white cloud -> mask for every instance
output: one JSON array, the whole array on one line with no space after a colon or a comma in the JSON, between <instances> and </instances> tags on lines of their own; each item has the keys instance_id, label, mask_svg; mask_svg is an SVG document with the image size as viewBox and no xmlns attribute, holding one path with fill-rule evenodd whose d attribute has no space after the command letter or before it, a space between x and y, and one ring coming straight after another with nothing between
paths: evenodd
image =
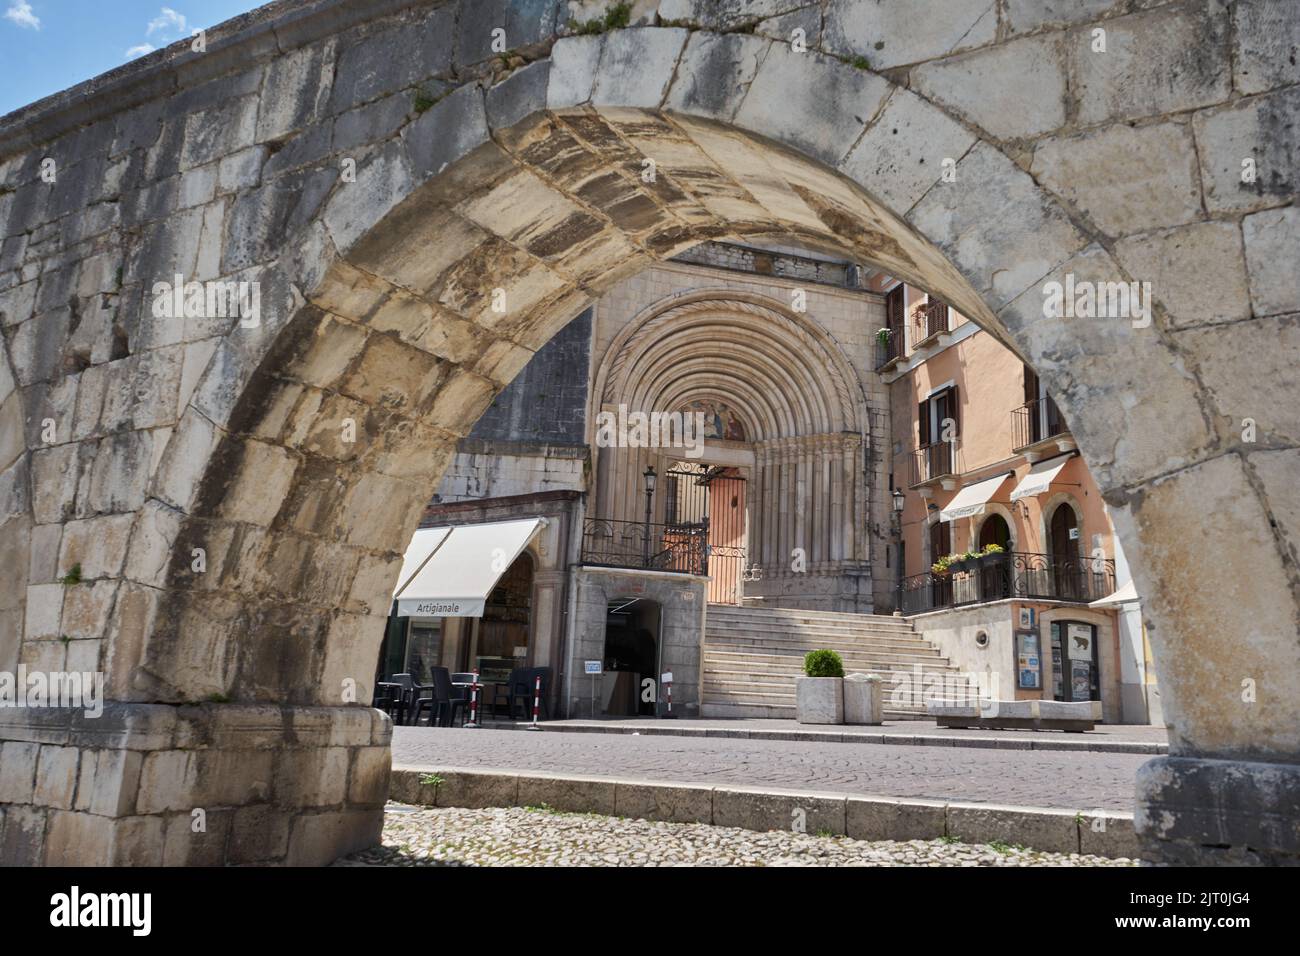
<instances>
[{"instance_id":1,"label":"white cloud","mask_svg":"<svg viewBox=\"0 0 1300 956\"><path fill-rule=\"evenodd\" d=\"M149 22L146 33L151 37L156 33L175 33L179 35L186 35L187 20L185 16L170 8L162 7L159 16Z\"/></svg>"},{"instance_id":2,"label":"white cloud","mask_svg":"<svg viewBox=\"0 0 1300 956\"><path fill-rule=\"evenodd\" d=\"M125 59L133 59L154 51L155 47L151 44L147 43L142 43L127 50L125 54Z\"/></svg>"},{"instance_id":3,"label":"white cloud","mask_svg":"<svg viewBox=\"0 0 1300 956\"><path fill-rule=\"evenodd\" d=\"M4 18L9 20L22 27L39 30L41 26L41 21L34 13L30 3L25 0L14 0L4 14Z\"/></svg>"}]
</instances>

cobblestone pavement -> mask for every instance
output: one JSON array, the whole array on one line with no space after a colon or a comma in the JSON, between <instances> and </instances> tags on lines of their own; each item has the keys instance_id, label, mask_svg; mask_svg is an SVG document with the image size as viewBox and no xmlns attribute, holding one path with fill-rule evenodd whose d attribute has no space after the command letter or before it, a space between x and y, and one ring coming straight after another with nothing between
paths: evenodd
<instances>
[{"instance_id":1,"label":"cobblestone pavement","mask_svg":"<svg viewBox=\"0 0 1300 956\"><path fill-rule=\"evenodd\" d=\"M335 865L406 866L488 865L649 866L692 865L773 866L1128 866L1134 861L1044 852L999 844L975 845L938 841L878 842L778 831L766 833L711 825L652 822L587 814L556 813L545 808L467 809L432 809L390 804L386 815L382 846L349 857Z\"/></svg>"},{"instance_id":2,"label":"cobblestone pavement","mask_svg":"<svg viewBox=\"0 0 1300 956\"><path fill-rule=\"evenodd\" d=\"M580 774L593 776L996 803L1025 806L1132 811L1136 769L1150 758L1142 755L1076 752L996 750L956 747L858 745L741 739L620 735L396 727L393 740L394 766L430 769L486 769Z\"/></svg>"}]
</instances>

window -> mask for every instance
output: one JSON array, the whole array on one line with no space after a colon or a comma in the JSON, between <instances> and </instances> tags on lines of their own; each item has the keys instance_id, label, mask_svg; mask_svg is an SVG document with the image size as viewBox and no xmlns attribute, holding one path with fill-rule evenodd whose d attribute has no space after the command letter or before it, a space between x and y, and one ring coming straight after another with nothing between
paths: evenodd
<instances>
[{"instance_id":1,"label":"window","mask_svg":"<svg viewBox=\"0 0 1300 956\"><path fill-rule=\"evenodd\" d=\"M940 475L956 473L956 447L960 429L960 414L957 387L951 384L918 404L918 448L920 452L918 464L918 479L923 481ZM951 422L951 427L945 427L946 422Z\"/></svg>"}]
</instances>

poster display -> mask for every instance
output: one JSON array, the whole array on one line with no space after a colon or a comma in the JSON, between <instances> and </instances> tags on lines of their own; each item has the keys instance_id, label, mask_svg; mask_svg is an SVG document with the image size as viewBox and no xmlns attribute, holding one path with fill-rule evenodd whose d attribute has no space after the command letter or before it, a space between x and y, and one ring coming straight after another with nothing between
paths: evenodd
<instances>
[{"instance_id":1,"label":"poster display","mask_svg":"<svg viewBox=\"0 0 1300 956\"><path fill-rule=\"evenodd\" d=\"M1041 689L1041 663L1039 635L1035 632L1016 632L1018 688L1032 690Z\"/></svg>"},{"instance_id":2,"label":"poster display","mask_svg":"<svg viewBox=\"0 0 1300 956\"><path fill-rule=\"evenodd\" d=\"M1070 661L1086 661L1091 663L1093 659L1093 630L1091 625L1070 623L1067 630L1067 655Z\"/></svg>"}]
</instances>

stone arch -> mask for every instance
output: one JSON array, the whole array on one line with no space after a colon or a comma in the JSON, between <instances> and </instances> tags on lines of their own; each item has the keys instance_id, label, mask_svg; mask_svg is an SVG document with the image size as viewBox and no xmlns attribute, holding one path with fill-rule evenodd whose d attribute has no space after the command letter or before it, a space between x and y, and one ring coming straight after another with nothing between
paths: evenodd
<instances>
[{"instance_id":1,"label":"stone arch","mask_svg":"<svg viewBox=\"0 0 1300 956\"><path fill-rule=\"evenodd\" d=\"M1024 550L1018 547L1017 523L1012 508L997 502L988 502L985 506L985 512L974 526L972 530L972 542L978 542L985 524L993 514L1001 517L1006 524L1010 538L1011 548L1008 550Z\"/></svg>"},{"instance_id":2,"label":"stone arch","mask_svg":"<svg viewBox=\"0 0 1300 956\"><path fill-rule=\"evenodd\" d=\"M786 404L785 415L762 414L759 404L747 405L756 440L774 439L801 434L864 430L865 402L853 371L836 342L822 327L768 296L722 289L702 289L676 295L648 307L621 330L608 347L597 373L594 392L602 405L617 401L620 394L650 401L645 407L664 408L677 397L661 379L669 366L676 375L682 363L709 349L722 336L736 340L736 332L751 332L758 350L745 356L756 375L765 373L764 366L778 370L782 378L768 377L768 400Z\"/></svg>"},{"instance_id":3,"label":"stone arch","mask_svg":"<svg viewBox=\"0 0 1300 956\"><path fill-rule=\"evenodd\" d=\"M939 295L1030 362L1051 388L1110 507L1142 593L1171 729L1171 753L1141 776L1139 827L1152 850L1180 860L1215 857L1192 823L1205 815L1246 858L1295 858L1294 836L1259 835L1254 822L1300 790L1296 530L1294 386L1271 344L1294 327L1296 293L1259 266L1294 252L1300 233L1293 181L1276 175L1241 191L1232 128L1292 95L1281 60L1221 82L1178 88L1101 74L1089 92L1039 83L1032 58L1004 55L1005 31L967 31L959 50L890 42L871 70L844 61L882 25L856 0L827 0L825 50L799 53L740 15L560 39L552 18L528 42L529 65L495 76L477 7L425 0L400 10L326 2L302 13L275 7L211 33L206 60L177 47L135 64L69 98L40 103L0 125L4 258L24 256L24 269L5 273L0 416L24 423L21 447L5 429L1 543L23 592L3 610L4 661L59 670L74 658L105 670L117 749L140 759L96 760L106 745L62 713L0 717L7 740L67 740L103 812L65 810L33 799L4 815L28 858L50 862L321 861L376 837L386 783L388 727L364 705L383 608L424 499L459 438L541 344L617 277L707 238L791 236L882 267ZM1113 20L1133 38L1165 36L1169 61L1210 52L1230 75L1233 43L1271 49L1251 20L1226 28L1233 11L1187 1ZM146 309L149 282L175 275L260 282L261 323L159 320ZM1077 282L1165 281L1149 324L1044 317L1044 285L1069 275ZM983 59L998 88L1047 90L1042 110L1003 110L951 83L955 55ZM441 76L447 95L377 135L355 113L428 77ZM1194 561L1157 558L1232 539L1237 573L1207 595ZM1156 148L1191 157L1189 123L1202 135L1201 169L1161 169L1153 189L1145 164L1126 161ZM1094 14L1080 10L1026 28L1058 43L1078 43ZM1220 316L1197 315L1199 297L1178 294L1207 261L1215 264ZM1257 442L1245 441L1237 423L1257 406L1243 380L1278 398ZM197 839L175 823L195 804L219 809L220 831ZM63 558L76 552L88 580L75 592L56 584ZM62 303L84 291L118 306L71 316ZM76 172L47 185L38 176L44 158ZM1258 703L1241 700L1241 676L1258 679ZM344 442L339 424L351 420L365 440ZM1222 317L1237 323L1230 343L1212 327ZM56 255L32 235L69 241ZM188 557L200 549L209 559L200 577ZM237 143L214 140L210 129L236 130ZM127 249L115 283L112 247Z\"/></svg>"}]
</instances>

